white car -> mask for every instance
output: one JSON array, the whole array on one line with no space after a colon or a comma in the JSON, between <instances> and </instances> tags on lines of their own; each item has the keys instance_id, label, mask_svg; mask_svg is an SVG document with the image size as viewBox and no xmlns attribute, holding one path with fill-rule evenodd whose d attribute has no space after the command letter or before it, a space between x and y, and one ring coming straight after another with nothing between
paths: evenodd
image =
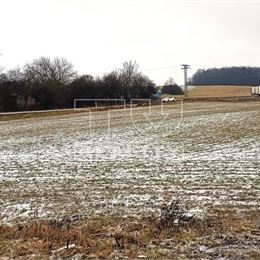
<instances>
[{"instance_id":1,"label":"white car","mask_svg":"<svg viewBox=\"0 0 260 260\"><path fill-rule=\"evenodd\" d=\"M174 102L175 100L175 98L173 97L164 97L162 100L162 102Z\"/></svg>"}]
</instances>

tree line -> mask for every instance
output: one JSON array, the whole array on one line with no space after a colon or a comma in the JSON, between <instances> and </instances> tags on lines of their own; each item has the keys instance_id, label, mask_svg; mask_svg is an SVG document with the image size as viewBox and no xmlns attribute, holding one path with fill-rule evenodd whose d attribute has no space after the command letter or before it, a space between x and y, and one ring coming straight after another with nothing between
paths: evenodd
<instances>
[{"instance_id":1,"label":"tree line","mask_svg":"<svg viewBox=\"0 0 260 260\"><path fill-rule=\"evenodd\" d=\"M199 69L191 78L189 83L192 85L246 85L255 86L260 85L260 68L258 67L225 67L223 68L214 68L203 70L205 69Z\"/></svg>"},{"instance_id":2,"label":"tree line","mask_svg":"<svg viewBox=\"0 0 260 260\"><path fill-rule=\"evenodd\" d=\"M10 70L6 72L0 72L0 110L4 111L36 109L73 108L73 101L78 98L85 99L95 98L104 99L125 99L128 101L133 98L151 98L156 91L154 83L145 75L138 71L138 64L132 61L128 61L124 63L122 68L108 73L101 77L94 77L90 75L79 75L74 69L73 65L64 58L55 58L51 59L46 57L42 57L33 61L23 67Z\"/></svg>"}]
</instances>

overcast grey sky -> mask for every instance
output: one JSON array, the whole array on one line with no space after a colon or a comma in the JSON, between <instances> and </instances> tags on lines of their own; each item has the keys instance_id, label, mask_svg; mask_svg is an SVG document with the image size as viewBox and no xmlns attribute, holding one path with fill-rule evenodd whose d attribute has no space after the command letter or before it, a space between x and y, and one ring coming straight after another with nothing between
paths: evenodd
<instances>
[{"instance_id":1,"label":"overcast grey sky","mask_svg":"<svg viewBox=\"0 0 260 260\"><path fill-rule=\"evenodd\" d=\"M135 60L140 64L140 69L159 85L165 82L169 77L173 77L178 83L183 84L183 78L179 64L184 63L191 64L192 68L190 74L200 68L240 65L260 66L260 1L226 1L222 0L206 1L142 0L0 0L0 18L1 30L0 53L0 64L7 69L22 65L40 56L56 56L65 57L75 65L76 70L80 73L86 73L98 76L120 67L125 60ZM162 67L172 67L167 69L155 69Z\"/></svg>"}]
</instances>

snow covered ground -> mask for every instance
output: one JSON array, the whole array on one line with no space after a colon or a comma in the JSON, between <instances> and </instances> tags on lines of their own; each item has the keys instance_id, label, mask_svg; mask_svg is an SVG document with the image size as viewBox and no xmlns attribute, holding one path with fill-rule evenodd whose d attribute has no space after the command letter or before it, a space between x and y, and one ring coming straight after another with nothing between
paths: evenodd
<instances>
[{"instance_id":1,"label":"snow covered ground","mask_svg":"<svg viewBox=\"0 0 260 260\"><path fill-rule=\"evenodd\" d=\"M147 107L130 110L99 111L100 112L32 119L19 120L0 123L0 220L5 223L20 221L29 217L37 218L60 217L75 214L90 215L99 214L136 215L157 213L161 205L175 197L180 197L194 211L201 212L212 207L230 207L242 210L260 209L260 102L237 103L205 102L184 104L182 109L179 103L165 106L162 116L160 106L153 107L151 116Z\"/></svg>"}]
</instances>

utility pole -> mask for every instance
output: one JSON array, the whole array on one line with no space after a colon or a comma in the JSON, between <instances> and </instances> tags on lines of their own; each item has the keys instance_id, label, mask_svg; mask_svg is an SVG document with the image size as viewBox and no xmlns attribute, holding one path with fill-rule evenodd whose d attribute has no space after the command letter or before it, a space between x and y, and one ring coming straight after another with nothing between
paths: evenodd
<instances>
[{"instance_id":1,"label":"utility pole","mask_svg":"<svg viewBox=\"0 0 260 260\"><path fill-rule=\"evenodd\" d=\"M184 72L184 87L185 97L187 94L187 80L188 82L187 77L187 71L190 67L190 65L186 64L182 64L181 67L182 70L183 68Z\"/></svg>"}]
</instances>

